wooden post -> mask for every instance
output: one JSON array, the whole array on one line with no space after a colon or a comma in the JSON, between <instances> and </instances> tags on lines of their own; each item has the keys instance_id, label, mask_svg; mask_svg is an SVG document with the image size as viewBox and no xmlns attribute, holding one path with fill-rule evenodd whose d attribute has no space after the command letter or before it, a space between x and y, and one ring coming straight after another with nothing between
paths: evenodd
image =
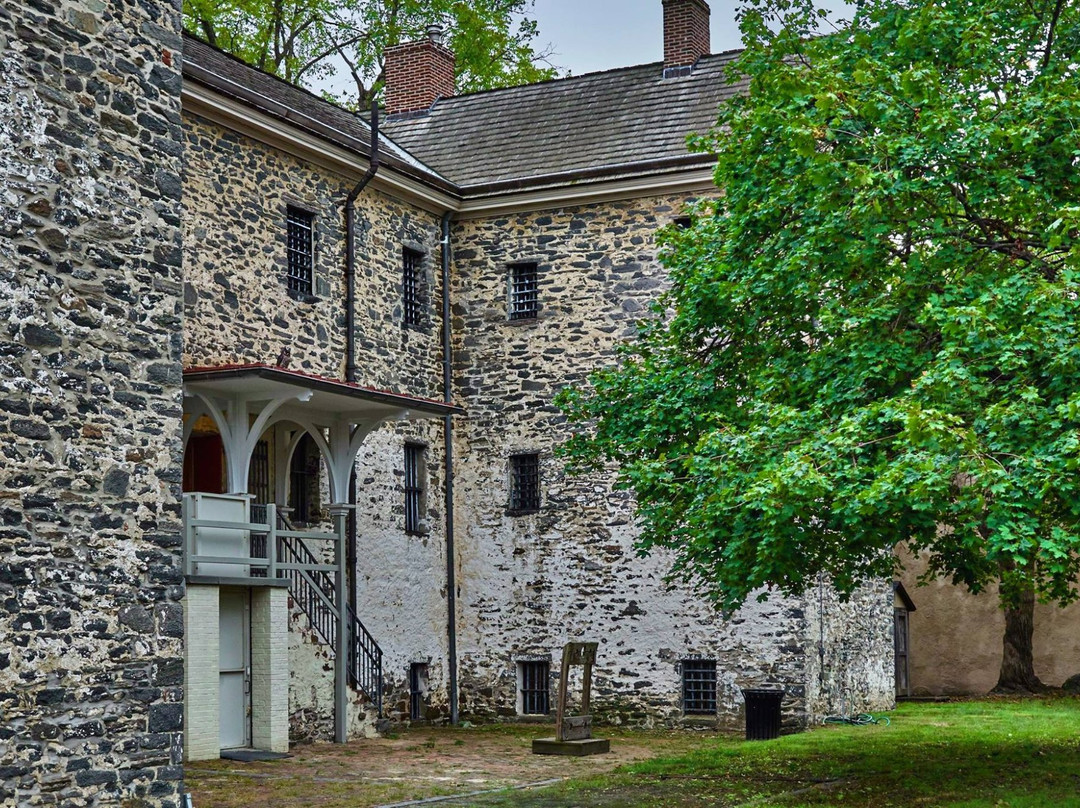
<instances>
[{"instance_id":1,"label":"wooden post","mask_svg":"<svg viewBox=\"0 0 1080 808\"><path fill-rule=\"evenodd\" d=\"M589 712L591 696L591 677L597 654L598 642L567 643L563 650L557 699L556 728L555 739L534 739L532 746L534 754L572 755L577 756L609 752L611 743L606 739L593 739L591 733L591 716ZM573 666L583 666L583 684L581 714L568 716L569 708L568 694L570 671Z\"/></svg>"}]
</instances>

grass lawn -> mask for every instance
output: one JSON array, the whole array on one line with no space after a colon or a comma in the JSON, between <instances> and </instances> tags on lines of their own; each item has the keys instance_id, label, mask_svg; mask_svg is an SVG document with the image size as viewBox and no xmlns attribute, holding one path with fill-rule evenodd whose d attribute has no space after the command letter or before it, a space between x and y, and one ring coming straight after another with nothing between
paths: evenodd
<instances>
[{"instance_id":1,"label":"grass lawn","mask_svg":"<svg viewBox=\"0 0 1080 808\"><path fill-rule=\"evenodd\" d=\"M572 781L550 788L495 795L448 805L511 806L518 808L623 807L657 807L753 806L883 808L887 806L946 806L950 808L1066 808L1080 805L1080 698L1054 698L1035 700L989 700L936 704L903 704L890 715L890 726L827 727L769 742L748 743L711 737L689 754L635 764L610 774Z\"/></svg>"},{"instance_id":2,"label":"grass lawn","mask_svg":"<svg viewBox=\"0 0 1080 808\"><path fill-rule=\"evenodd\" d=\"M994 699L952 703L904 704L888 716L892 724L862 727L830 726L768 742L749 742L709 733L607 731L601 726L595 734L612 738L613 754L580 760L529 755L530 738L550 735L550 727L512 726L410 730L395 738L338 746L300 747L296 759L237 771L234 764L196 764L186 777L198 807L251 808L306 806L357 808L438 796L471 794L432 804L431 808L497 807L532 808L741 808L832 806L851 808L930 806L948 808L1080 808L1080 699L1068 696L1026 700ZM542 787L490 792L501 787L558 780Z\"/></svg>"}]
</instances>

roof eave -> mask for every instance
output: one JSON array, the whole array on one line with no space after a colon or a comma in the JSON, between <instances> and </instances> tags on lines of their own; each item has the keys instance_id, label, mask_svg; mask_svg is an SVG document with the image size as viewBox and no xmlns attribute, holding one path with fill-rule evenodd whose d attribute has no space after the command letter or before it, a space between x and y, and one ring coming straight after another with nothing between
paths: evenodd
<instances>
[{"instance_id":1,"label":"roof eave","mask_svg":"<svg viewBox=\"0 0 1080 808\"><path fill-rule=\"evenodd\" d=\"M192 80L223 96L232 98L292 126L302 129L347 149L366 160L370 155L370 144L340 131L277 101L267 98L223 77L200 65L185 59L183 69L184 78ZM457 193L457 186L430 169L420 169L421 161L414 165L384 151L380 155L380 162L400 173L423 181L433 187L448 193ZM380 136L392 141L383 132Z\"/></svg>"},{"instance_id":2,"label":"roof eave","mask_svg":"<svg viewBox=\"0 0 1080 808\"><path fill-rule=\"evenodd\" d=\"M310 390L344 396L438 416L462 415L466 411L460 406L450 403L374 389L323 377L263 364L244 364L186 368L183 372L184 381L189 383L210 382L228 379L257 378Z\"/></svg>"}]
</instances>

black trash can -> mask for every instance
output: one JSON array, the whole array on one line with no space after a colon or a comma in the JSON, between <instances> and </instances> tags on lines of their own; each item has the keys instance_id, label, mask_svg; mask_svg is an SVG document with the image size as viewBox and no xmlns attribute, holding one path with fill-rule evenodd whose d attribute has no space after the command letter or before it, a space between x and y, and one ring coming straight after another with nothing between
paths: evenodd
<instances>
[{"instance_id":1,"label":"black trash can","mask_svg":"<svg viewBox=\"0 0 1080 808\"><path fill-rule=\"evenodd\" d=\"M767 689L743 689L746 712L746 740L771 740L779 737L781 726L781 707L784 694L783 690Z\"/></svg>"}]
</instances>

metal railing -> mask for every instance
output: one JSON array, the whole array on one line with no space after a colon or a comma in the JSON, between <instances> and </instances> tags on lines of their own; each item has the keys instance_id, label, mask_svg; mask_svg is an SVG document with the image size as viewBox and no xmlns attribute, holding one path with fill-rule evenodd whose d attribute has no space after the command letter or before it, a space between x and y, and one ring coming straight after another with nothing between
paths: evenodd
<instances>
[{"instance_id":1,"label":"metal railing","mask_svg":"<svg viewBox=\"0 0 1080 808\"><path fill-rule=\"evenodd\" d=\"M380 718L382 714L382 665L383 653L377 642L360 620L351 606L347 606L347 619L350 627L347 664L349 684L363 692L375 703ZM316 572L309 574L298 572L290 574L290 588L297 603L307 616L321 639L332 647L336 648L337 610L336 605L336 583L332 575ZM302 541L283 541L283 555L295 559L296 566L313 566L317 560Z\"/></svg>"},{"instance_id":2,"label":"metal railing","mask_svg":"<svg viewBox=\"0 0 1080 808\"><path fill-rule=\"evenodd\" d=\"M250 506L249 523L195 518L189 500L185 497L183 504L185 571L187 575L197 575L201 564L238 566L244 568L238 577L267 578L286 578L294 601L307 616L317 635L336 653L338 616L336 576L339 570L338 564L322 564L305 543L311 541L333 541L336 548L339 538L338 534L296 530L273 504ZM382 650L351 607L347 605L346 620L347 677L350 685L364 693L376 705L380 718L382 714ZM199 529L234 531L248 533L247 556L200 554L198 542Z\"/></svg>"}]
</instances>

